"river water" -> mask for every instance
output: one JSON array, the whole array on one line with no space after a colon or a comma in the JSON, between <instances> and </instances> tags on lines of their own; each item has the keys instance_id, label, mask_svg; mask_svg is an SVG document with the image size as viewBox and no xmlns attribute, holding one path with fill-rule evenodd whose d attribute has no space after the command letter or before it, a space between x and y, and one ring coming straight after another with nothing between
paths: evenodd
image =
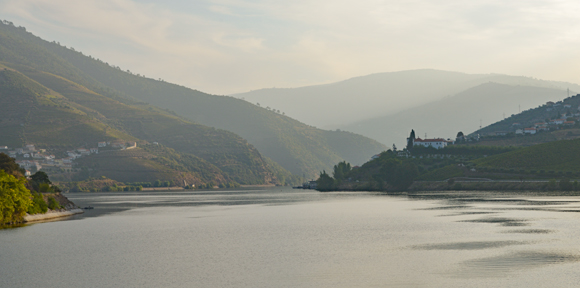
<instances>
[{"instance_id":1,"label":"river water","mask_svg":"<svg viewBox=\"0 0 580 288\"><path fill-rule=\"evenodd\" d=\"M81 206L92 205L95 209L63 221L33 224L17 228L0 230L0 287L580 287L580 198L486 193L472 193L405 195L389 195L374 193L324 193L278 188L195 192L146 192L67 194L70 199Z\"/></svg>"}]
</instances>

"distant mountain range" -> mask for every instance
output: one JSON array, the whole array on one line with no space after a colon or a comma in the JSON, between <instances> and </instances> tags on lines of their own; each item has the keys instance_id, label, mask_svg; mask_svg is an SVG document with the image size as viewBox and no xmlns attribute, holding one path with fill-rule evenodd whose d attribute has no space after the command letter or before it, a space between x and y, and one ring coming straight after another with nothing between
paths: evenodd
<instances>
[{"instance_id":1,"label":"distant mountain range","mask_svg":"<svg viewBox=\"0 0 580 288\"><path fill-rule=\"evenodd\" d=\"M114 138L134 139L149 142L156 141L176 151L197 157L218 168L229 179L245 184L275 182L283 178L299 176L314 177L322 170L331 168L335 163L345 160L355 165L364 163L371 156L387 148L383 145L372 139L348 132L322 130L302 123L271 109L266 109L232 97L211 95L159 80L155 80L132 74L102 61L52 42L47 42L27 32L24 28L2 23L0 27L0 62L8 69L6 73L25 77L49 91L46 95L59 94L57 98L85 114L85 121L96 123L99 135L96 139L114 131ZM5 141L16 144L28 142L43 143L45 134L28 133L4 119L1 133L7 133L15 137ZM64 128L61 136L72 137L69 142L53 136L51 145L77 145L82 140ZM44 120L49 122L53 120L48 116ZM20 97L18 92L10 97Z\"/></svg>"},{"instance_id":2,"label":"distant mountain range","mask_svg":"<svg viewBox=\"0 0 580 288\"><path fill-rule=\"evenodd\" d=\"M560 100L566 97L566 91L548 88L525 86L517 86L494 83L485 83L444 99L415 107L390 115L363 121L343 127L343 129L356 132L376 139L385 143L395 143L402 146L413 128L419 137L423 138L426 132L428 138L439 137L454 139L459 131L468 134L489 124L518 113L518 106L529 107L536 107L545 103L550 100Z\"/></svg>"},{"instance_id":3,"label":"distant mountain range","mask_svg":"<svg viewBox=\"0 0 580 288\"><path fill-rule=\"evenodd\" d=\"M421 135L427 133L429 137L453 137L459 130L469 133L479 128L480 124L484 126L509 116L551 100L561 100L567 96L566 89L570 89L570 94L580 90L580 85L564 82L548 81L525 77L494 74L470 74L433 70L411 70L397 72L381 73L358 77L331 84L285 89L276 88L259 90L233 95L248 101L281 110L301 121L309 124L333 129L338 128L368 136L390 146L393 143L404 145L405 135L412 129L419 130Z\"/></svg>"}]
</instances>

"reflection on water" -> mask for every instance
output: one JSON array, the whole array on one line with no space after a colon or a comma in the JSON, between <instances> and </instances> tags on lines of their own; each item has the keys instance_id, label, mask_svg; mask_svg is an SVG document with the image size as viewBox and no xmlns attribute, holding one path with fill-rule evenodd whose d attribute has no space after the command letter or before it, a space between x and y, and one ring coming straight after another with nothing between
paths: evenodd
<instances>
[{"instance_id":1,"label":"reflection on water","mask_svg":"<svg viewBox=\"0 0 580 288\"><path fill-rule=\"evenodd\" d=\"M547 265L554 264L560 264L580 261L580 256L563 253L546 252L524 251L514 253L485 258L470 260L463 262L462 268L454 274L455 276L464 278L481 277L492 277L505 276L516 271L526 269L536 268Z\"/></svg>"},{"instance_id":2,"label":"reflection on water","mask_svg":"<svg viewBox=\"0 0 580 288\"><path fill-rule=\"evenodd\" d=\"M438 244L432 244L418 245L411 247L415 249L426 250L471 250L480 249L499 248L512 245L520 245L529 244L532 242L514 241L478 241L474 242L461 242Z\"/></svg>"},{"instance_id":3,"label":"reflection on water","mask_svg":"<svg viewBox=\"0 0 580 288\"><path fill-rule=\"evenodd\" d=\"M556 232L554 230L544 229L519 229L517 230L507 230L502 232L505 233L521 233L538 234L545 234L552 233Z\"/></svg>"},{"instance_id":4,"label":"reflection on water","mask_svg":"<svg viewBox=\"0 0 580 288\"><path fill-rule=\"evenodd\" d=\"M79 286L106 287L461 287L575 287L578 282L580 235L580 199L576 197L532 196L517 194L482 192L422 193L390 195L378 193L322 192L277 188L182 192L145 192L70 194L66 195L81 207L92 206L96 208L63 221L28 225L20 228L0 230L0 287L60 287Z\"/></svg>"},{"instance_id":5,"label":"reflection on water","mask_svg":"<svg viewBox=\"0 0 580 288\"><path fill-rule=\"evenodd\" d=\"M495 223L500 224L504 226L523 226L528 225L530 224L526 223L526 219L505 218L497 217L488 217L490 218L485 218L466 220L462 220L458 222L462 222L483 223Z\"/></svg>"}]
</instances>

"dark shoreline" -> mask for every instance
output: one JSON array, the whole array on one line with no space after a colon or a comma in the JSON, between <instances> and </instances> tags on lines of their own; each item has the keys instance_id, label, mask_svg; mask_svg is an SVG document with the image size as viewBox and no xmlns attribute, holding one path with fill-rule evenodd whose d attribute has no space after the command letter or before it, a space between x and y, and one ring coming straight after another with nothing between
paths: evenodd
<instances>
[{"instance_id":1,"label":"dark shoreline","mask_svg":"<svg viewBox=\"0 0 580 288\"><path fill-rule=\"evenodd\" d=\"M349 182L338 185L335 189L320 191L321 192L348 191L369 191L376 192L399 193L404 194L408 193L427 192L465 192L469 191L478 192L517 192L529 194L543 194L567 196L580 196L580 188L572 186L562 188L559 183L539 181L541 182L501 181L466 181L449 183L445 181L416 181L408 189L398 189L384 185L382 188L377 182Z\"/></svg>"}]
</instances>

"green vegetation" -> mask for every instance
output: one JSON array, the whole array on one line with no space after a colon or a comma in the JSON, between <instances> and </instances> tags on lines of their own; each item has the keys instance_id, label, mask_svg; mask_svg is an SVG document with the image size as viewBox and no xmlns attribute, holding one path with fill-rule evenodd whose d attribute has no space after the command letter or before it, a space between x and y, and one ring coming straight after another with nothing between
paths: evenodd
<instances>
[{"instance_id":1,"label":"green vegetation","mask_svg":"<svg viewBox=\"0 0 580 288\"><path fill-rule=\"evenodd\" d=\"M497 169L501 168L506 169L520 169L540 171L540 170L549 171L557 171L578 173L580 170L580 139L576 140L562 140L528 147L507 153L490 157L480 159L473 161L478 167L492 168Z\"/></svg>"},{"instance_id":2,"label":"green vegetation","mask_svg":"<svg viewBox=\"0 0 580 288\"><path fill-rule=\"evenodd\" d=\"M31 215L36 214L43 214L47 212L49 207L44 199L42 194L38 192L32 192L33 200L32 198L32 203L28 208L27 213Z\"/></svg>"},{"instance_id":3,"label":"green vegetation","mask_svg":"<svg viewBox=\"0 0 580 288\"><path fill-rule=\"evenodd\" d=\"M448 179L456 177L460 177L464 176L464 170L459 167L456 165L447 165L445 167L433 170L426 173L418 177L417 180L428 181L436 181Z\"/></svg>"},{"instance_id":4,"label":"green vegetation","mask_svg":"<svg viewBox=\"0 0 580 288\"><path fill-rule=\"evenodd\" d=\"M25 187L26 179L22 177L21 178L17 178L12 175L8 174L2 170L0 170L0 225L21 222L29 207L32 203L30 191Z\"/></svg>"},{"instance_id":5,"label":"green vegetation","mask_svg":"<svg viewBox=\"0 0 580 288\"><path fill-rule=\"evenodd\" d=\"M419 174L417 166L411 159L403 158L397 158L395 153L390 150L381 153L379 157L366 163L361 168L352 169L348 163L342 162L334 166L333 178L323 171L317 181L317 190L322 191L345 190L350 190L360 182L368 183L369 185L363 187L363 190L404 190L408 188Z\"/></svg>"}]
</instances>

